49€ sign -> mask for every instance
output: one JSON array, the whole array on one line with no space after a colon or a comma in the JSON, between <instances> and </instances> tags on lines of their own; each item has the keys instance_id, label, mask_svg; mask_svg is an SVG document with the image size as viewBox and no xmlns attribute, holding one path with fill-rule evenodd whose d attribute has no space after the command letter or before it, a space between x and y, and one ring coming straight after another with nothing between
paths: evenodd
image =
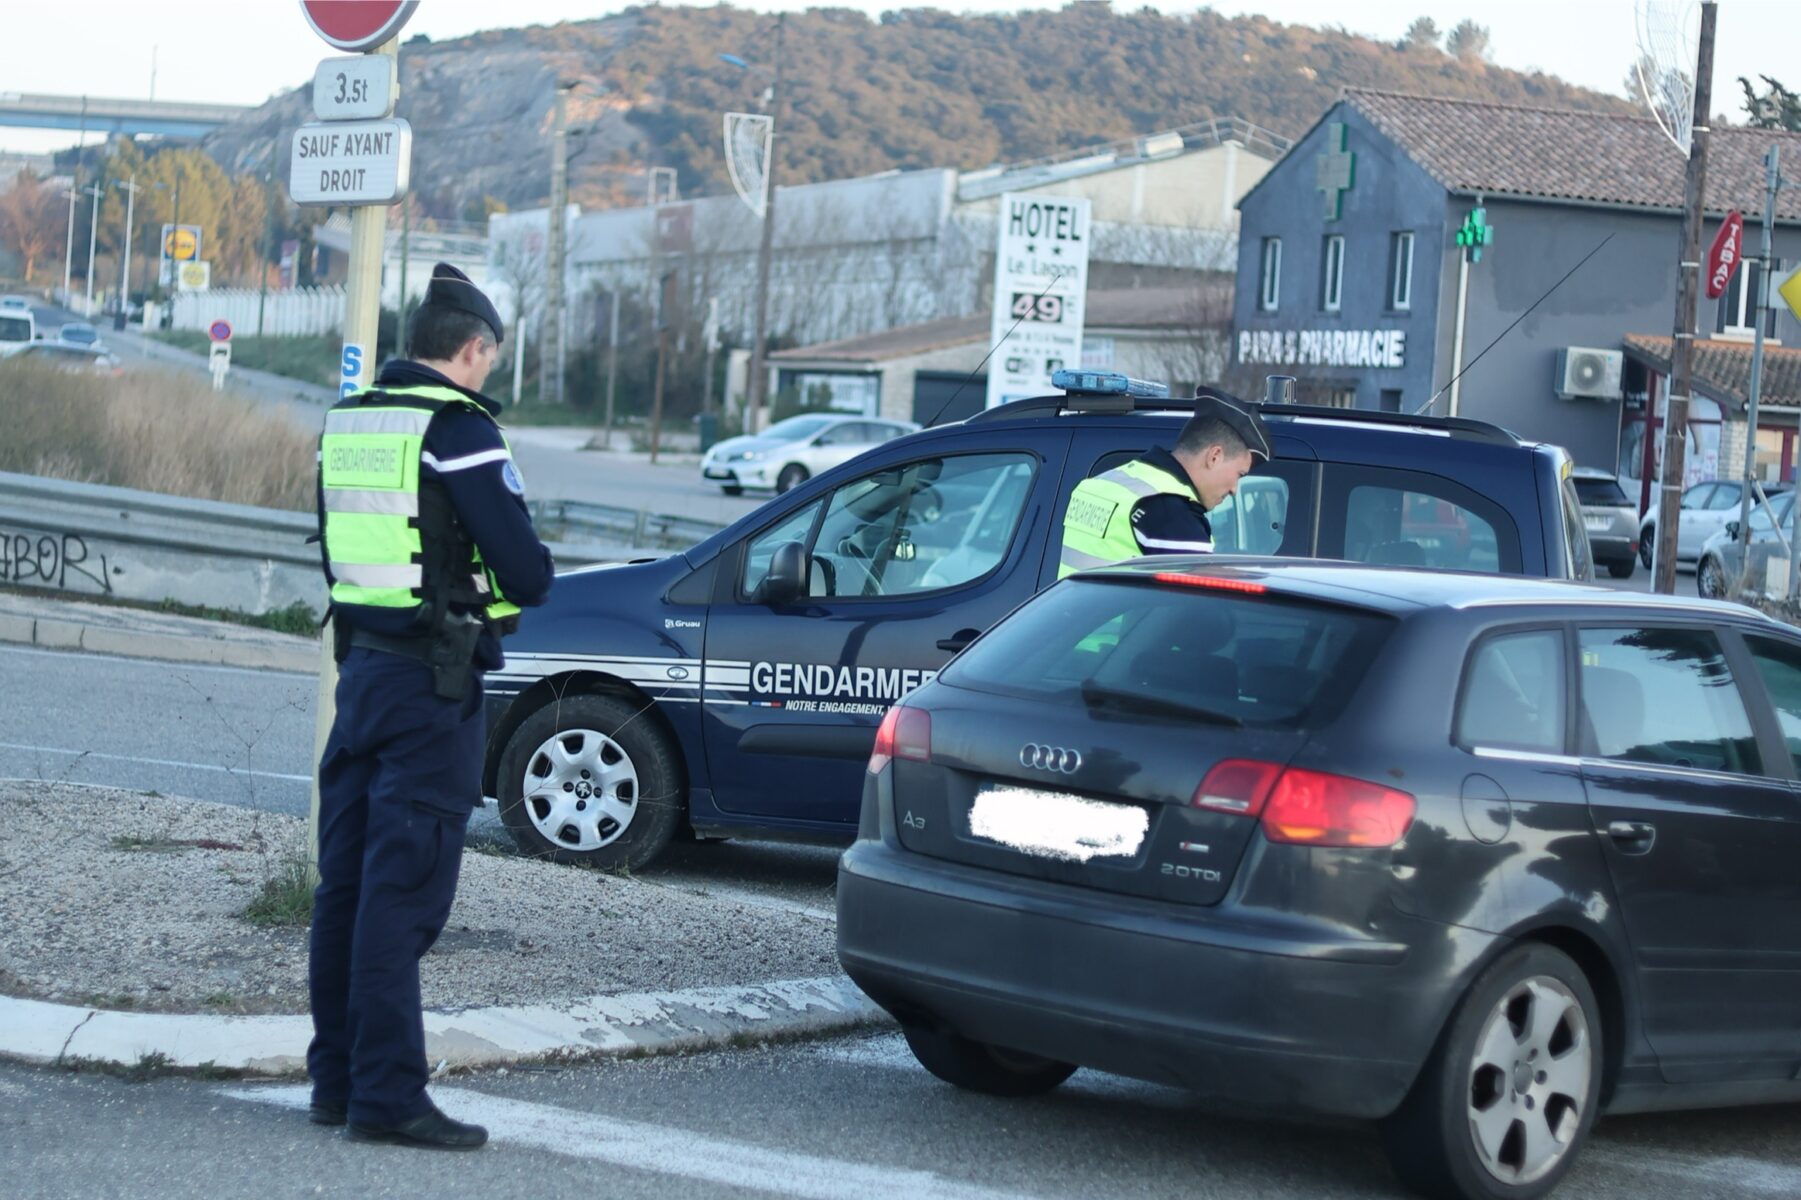
<instances>
[{"instance_id":1,"label":"49\u20ac sign","mask_svg":"<svg viewBox=\"0 0 1801 1200\"><path fill-rule=\"evenodd\" d=\"M1008 193L1000 197L995 280L986 404L989 408L1012 400L1054 393L1050 378L1056 369L1082 367L1086 280L1089 252L1091 203L1087 198Z\"/></svg>"}]
</instances>

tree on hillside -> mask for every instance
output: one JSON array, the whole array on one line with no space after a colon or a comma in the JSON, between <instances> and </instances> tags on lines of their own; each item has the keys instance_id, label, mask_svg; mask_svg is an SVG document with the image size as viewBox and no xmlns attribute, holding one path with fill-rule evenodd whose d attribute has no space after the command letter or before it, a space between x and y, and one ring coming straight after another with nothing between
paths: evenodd
<instances>
[{"instance_id":1,"label":"tree on hillside","mask_svg":"<svg viewBox=\"0 0 1801 1200\"><path fill-rule=\"evenodd\" d=\"M10 189L0 196L0 241L17 253L22 261L26 283L33 282L39 264L52 255L57 243L64 239L66 231L64 198L44 185L38 177L28 171L20 174Z\"/></svg>"},{"instance_id":2,"label":"tree on hillside","mask_svg":"<svg viewBox=\"0 0 1801 1200\"><path fill-rule=\"evenodd\" d=\"M1413 21L1408 28L1402 40L1402 48L1438 48L1441 35L1435 21L1428 16L1421 16Z\"/></svg>"},{"instance_id":3,"label":"tree on hillside","mask_svg":"<svg viewBox=\"0 0 1801 1200\"><path fill-rule=\"evenodd\" d=\"M1446 41L1446 50L1457 58L1468 61L1486 61L1490 53L1490 32L1487 27L1476 24L1473 20L1466 18L1452 29Z\"/></svg>"},{"instance_id":4,"label":"tree on hillside","mask_svg":"<svg viewBox=\"0 0 1801 1200\"><path fill-rule=\"evenodd\" d=\"M1774 78L1766 75L1761 77L1768 89L1760 96L1748 78L1740 77L1739 81L1744 92L1744 107L1751 127L1765 129L1778 129L1801 133L1801 95L1789 90Z\"/></svg>"}]
</instances>

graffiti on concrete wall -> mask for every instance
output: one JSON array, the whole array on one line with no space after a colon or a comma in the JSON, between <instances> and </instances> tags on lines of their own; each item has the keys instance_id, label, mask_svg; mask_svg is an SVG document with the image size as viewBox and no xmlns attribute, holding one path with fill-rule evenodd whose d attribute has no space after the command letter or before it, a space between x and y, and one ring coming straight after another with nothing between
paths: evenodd
<instances>
[{"instance_id":1,"label":"graffiti on concrete wall","mask_svg":"<svg viewBox=\"0 0 1801 1200\"><path fill-rule=\"evenodd\" d=\"M92 553L83 536L73 533L39 532L14 532L0 529L0 583L42 587L110 595L113 591L107 559L105 553Z\"/></svg>"}]
</instances>

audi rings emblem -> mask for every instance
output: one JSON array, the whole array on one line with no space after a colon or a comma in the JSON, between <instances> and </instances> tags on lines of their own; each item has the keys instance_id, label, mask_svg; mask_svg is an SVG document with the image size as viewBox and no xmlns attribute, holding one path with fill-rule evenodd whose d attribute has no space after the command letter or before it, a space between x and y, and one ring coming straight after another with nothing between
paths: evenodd
<instances>
[{"instance_id":1,"label":"audi rings emblem","mask_svg":"<svg viewBox=\"0 0 1801 1200\"><path fill-rule=\"evenodd\" d=\"M1077 750L1036 743L1028 743L1019 752L1019 761L1024 767L1071 775L1082 765L1082 756Z\"/></svg>"}]
</instances>

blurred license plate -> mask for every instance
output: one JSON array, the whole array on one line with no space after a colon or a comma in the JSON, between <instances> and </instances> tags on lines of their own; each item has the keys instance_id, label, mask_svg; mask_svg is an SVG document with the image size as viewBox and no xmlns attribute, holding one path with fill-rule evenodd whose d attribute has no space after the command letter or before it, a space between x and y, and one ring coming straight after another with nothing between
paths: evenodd
<instances>
[{"instance_id":1,"label":"blurred license plate","mask_svg":"<svg viewBox=\"0 0 1801 1200\"><path fill-rule=\"evenodd\" d=\"M971 833L1033 856L1081 862L1100 857L1132 856L1140 850L1148 830L1148 812L1140 807L1027 788L993 785L978 792L970 812Z\"/></svg>"},{"instance_id":2,"label":"blurred license plate","mask_svg":"<svg viewBox=\"0 0 1801 1200\"><path fill-rule=\"evenodd\" d=\"M1600 532L1605 531L1611 526L1611 518L1590 516L1585 518L1585 524L1587 529L1592 532Z\"/></svg>"}]
</instances>

